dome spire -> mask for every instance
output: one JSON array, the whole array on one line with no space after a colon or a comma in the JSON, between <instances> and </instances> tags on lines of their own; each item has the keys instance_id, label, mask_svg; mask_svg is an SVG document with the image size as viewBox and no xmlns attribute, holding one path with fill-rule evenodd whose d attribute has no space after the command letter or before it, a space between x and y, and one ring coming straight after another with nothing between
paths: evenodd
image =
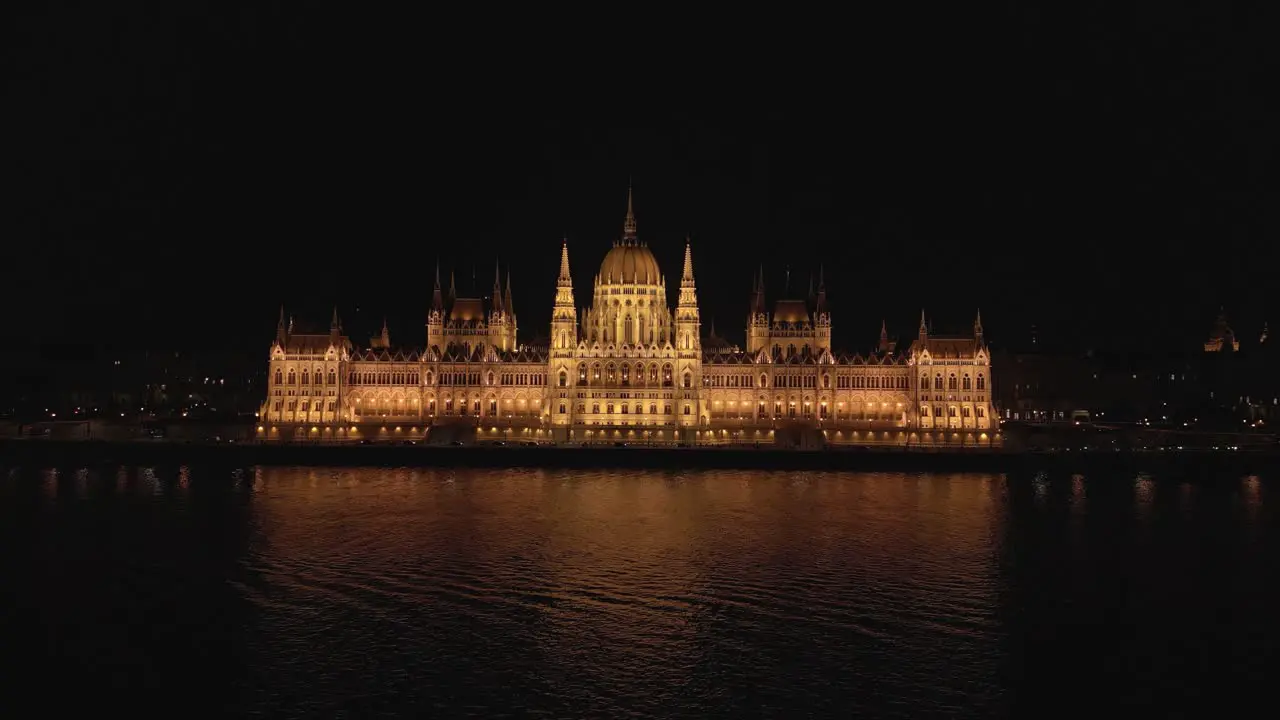
<instances>
[{"instance_id":1,"label":"dome spire","mask_svg":"<svg viewBox=\"0 0 1280 720\"><path fill-rule=\"evenodd\" d=\"M636 237L636 223L633 211L632 190L631 184L629 180L627 195L627 207L624 225L623 240L624 244L635 241Z\"/></svg>"}]
</instances>

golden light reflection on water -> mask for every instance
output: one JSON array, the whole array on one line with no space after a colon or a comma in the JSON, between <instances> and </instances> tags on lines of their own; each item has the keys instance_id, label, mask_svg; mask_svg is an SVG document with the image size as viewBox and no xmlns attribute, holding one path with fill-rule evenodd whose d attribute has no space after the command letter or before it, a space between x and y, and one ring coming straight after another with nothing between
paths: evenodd
<instances>
[{"instance_id":1,"label":"golden light reflection on water","mask_svg":"<svg viewBox=\"0 0 1280 720\"><path fill-rule=\"evenodd\" d=\"M53 560L29 563L45 579L45 568L80 563L66 578L103 578L60 596L118 602L127 609L154 598L159 618L219 597L203 618L228 616L227 635L244 634L222 664L231 667L249 657L268 697L335 691L342 697L390 694L427 677L451 693L483 677L494 687L519 687L514 699L470 696L451 707L514 707L543 692L555 700L541 714L564 717L567 706L593 717L670 716L672 709L696 706L690 716L745 716L797 696L830 694L813 716L837 716L846 698L884 695L916 716L974 707L975 687L996 698L1009 668L1036 661L1009 649L1037 632L1041 663L1087 631L1062 614L1064 605L1098 618L1128 606L1133 612L1091 639L1107 642L1195 622L1166 602L1195 582L1217 596L1239 578L1260 579L1246 591L1251 618L1273 601L1263 582L1276 546L1265 481L1254 477L1182 482L1139 475L928 475L742 471L698 472L261 468L240 471L168 467L11 473L0 508L11 508L10 526L64 533L58 543L33 543ZM1218 614L1191 628L1198 638L1219 631L1225 621ZM1256 625L1239 624L1233 643L1256 637ZM756 703L730 709L719 692ZM1132 660L1150 655L1144 646L1124 651ZM113 595L122 584L137 589L136 596ZM1274 646L1267 636L1251 647Z\"/></svg>"},{"instance_id":2,"label":"golden light reflection on water","mask_svg":"<svg viewBox=\"0 0 1280 720\"><path fill-rule=\"evenodd\" d=\"M1155 492L1156 488L1155 481L1149 476L1139 474L1134 481L1134 492L1135 514L1140 521L1149 521L1152 516L1152 510L1156 499Z\"/></svg>"},{"instance_id":3,"label":"golden light reflection on water","mask_svg":"<svg viewBox=\"0 0 1280 720\"><path fill-rule=\"evenodd\" d=\"M1003 479L997 476L737 472L609 472L511 471L262 469L255 474L255 510L262 533L260 548L267 573L357 572L384 578L411 575L438 592L522 605L537 617L539 648L552 655L583 635L598 639L599 668L615 667L642 642L645 652L684 658L695 652L710 607L757 613L766 594L776 622L804 622L824 612L847 613L840 621L856 626L858 609L816 608L807 597L868 596L862 582L882 589L867 612L933 613L932 604L907 600L923 588L946 588L955 613L977 616L994 602L995 555L991 550L1002 513Z\"/></svg>"}]
</instances>

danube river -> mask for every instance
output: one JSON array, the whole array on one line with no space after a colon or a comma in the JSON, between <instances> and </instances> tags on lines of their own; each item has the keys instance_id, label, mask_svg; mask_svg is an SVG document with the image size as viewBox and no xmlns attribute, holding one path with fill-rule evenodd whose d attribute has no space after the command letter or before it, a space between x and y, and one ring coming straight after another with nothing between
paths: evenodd
<instances>
[{"instance_id":1,"label":"danube river","mask_svg":"<svg viewBox=\"0 0 1280 720\"><path fill-rule=\"evenodd\" d=\"M0 711L6 716L79 710L289 717L1042 717L1081 711L1163 716L1232 715L1270 705L1272 653L1280 646L1280 487L1262 477L1183 478L832 473L258 468L238 470L194 468L11 469L0 477L0 601L5 671Z\"/></svg>"}]
</instances>

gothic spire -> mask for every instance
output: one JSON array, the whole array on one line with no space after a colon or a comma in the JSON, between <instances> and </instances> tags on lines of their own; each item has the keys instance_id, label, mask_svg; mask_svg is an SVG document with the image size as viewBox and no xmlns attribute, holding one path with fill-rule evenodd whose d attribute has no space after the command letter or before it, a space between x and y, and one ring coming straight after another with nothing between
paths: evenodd
<instances>
[{"instance_id":1,"label":"gothic spire","mask_svg":"<svg viewBox=\"0 0 1280 720\"><path fill-rule=\"evenodd\" d=\"M922 308L921 313L920 325L918 331L919 339L923 340L927 339L928 333L927 321L926 320L925 312Z\"/></svg>"},{"instance_id":2,"label":"gothic spire","mask_svg":"<svg viewBox=\"0 0 1280 720\"><path fill-rule=\"evenodd\" d=\"M444 306L440 276L439 262L437 259L435 274L433 293L432 310L443 312Z\"/></svg>"},{"instance_id":3,"label":"gothic spire","mask_svg":"<svg viewBox=\"0 0 1280 720\"><path fill-rule=\"evenodd\" d=\"M500 267L499 262L495 257L495 274L494 281L491 304L492 311L496 313L505 311L502 301L502 290L500 278Z\"/></svg>"},{"instance_id":4,"label":"gothic spire","mask_svg":"<svg viewBox=\"0 0 1280 720\"><path fill-rule=\"evenodd\" d=\"M632 189L629 181L627 196L627 209L624 224L623 240L624 244L630 243L634 243L637 234L636 229L636 223L633 210L632 193Z\"/></svg>"},{"instance_id":5,"label":"gothic spire","mask_svg":"<svg viewBox=\"0 0 1280 720\"><path fill-rule=\"evenodd\" d=\"M691 250L691 238L687 237L684 258L684 262L682 276L682 286L687 285L692 287L694 282L693 268Z\"/></svg>"},{"instance_id":6,"label":"gothic spire","mask_svg":"<svg viewBox=\"0 0 1280 720\"><path fill-rule=\"evenodd\" d=\"M276 336L277 342L283 346L287 340L287 331L285 309L282 303L280 307L279 317Z\"/></svg>"},{"instance_id":7,"label":"gothic spire","mask_svg":"<svg viewBox=\"0 0 1280 720\"><path fill-rule=\"evenodd\" d=\"M820 314L827 312L826 294L823 268L820 264L817 293L814 297L815 308L815 312Z\"/></svg>"},{"instance_id":8,"label":"gothic spire","mask_svg":"<svg viewBox=\"0 0 1280 720\"><path fill-rule=\"evenodd\" d=\"M511 287L510 269L506 278L506 284L503 302L505 310L509 315L514 316Z\"/></svg>"},{"instance_id":9,"label":"gothic spire","mask_svg":"<svg viewBox=\"0 0 1280 720\"><path fill-rule=\"evenodd\" d=\"M451 268L450 277L450 284L448 294L449 299L451 303L455 301L457 297L455 274Z\"/></svg>"},{"instance_id":10,"label":"gothic spire","mask_svg":"<svg viewBox=\"0 0 1280 720\"><path fill-rule=\"evenodd\" d=\"M558 285L566 285L571 286L571 279L568 250L567 245L567 237L563 239L560 266L560 270L557 282Z\"/></svg>"}]
</instances>

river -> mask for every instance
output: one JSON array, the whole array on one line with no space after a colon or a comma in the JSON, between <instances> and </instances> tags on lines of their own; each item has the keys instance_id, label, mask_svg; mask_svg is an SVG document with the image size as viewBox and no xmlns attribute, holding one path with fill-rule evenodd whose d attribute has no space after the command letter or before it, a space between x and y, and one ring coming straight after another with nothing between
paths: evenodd
<instances>
[{"instance_id":1,"label":"river","mask_svg":"<svg viewBox=\"0 0 1280 720\"><path fill-rule=\"evenodd\" d=\"M72 711L88 701L96 710L296 717L1031 717L1113 710L1144 715L1229 714L1269 703L1270 655L1280 644L1280 488L1255 476L1168 480L1139 476L877 474L752 471L673 471L115 467L5 470L0 477L0 607L8 716L34 701L43 713Z\"/></svg>"}]
</instances>

